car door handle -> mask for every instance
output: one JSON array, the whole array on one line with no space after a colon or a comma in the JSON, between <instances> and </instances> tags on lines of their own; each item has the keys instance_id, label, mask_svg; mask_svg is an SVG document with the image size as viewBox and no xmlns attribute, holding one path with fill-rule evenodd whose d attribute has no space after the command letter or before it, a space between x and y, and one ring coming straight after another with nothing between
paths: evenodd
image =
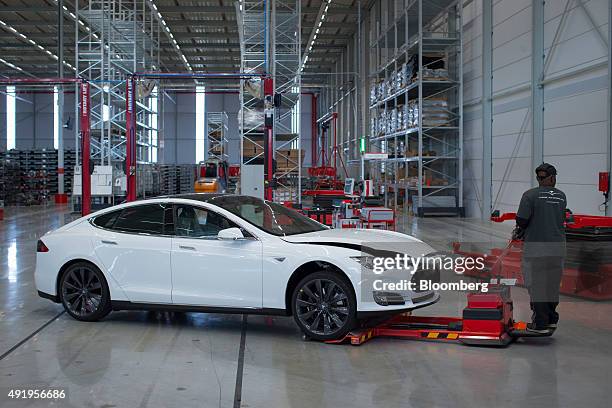
<instances>
[{"instance_id":1,"label":"car door handle","mask_svg":"<svg viewBox=\"0 0 612 408\"><path fill-rule=\"evenodd\" d=\"M105 240L101 240L101 243L111 245L118 245L117 242L113 241Z\"/></svg>"},{"instance_id":2,"label":"car door handle","mask_svg":"<svg viewBox=\"0 0 612 408\"><path fill-rule=\"evenodd\" d=\"M195 247L189 246L179 245L179 248L182 249L187 250L191 250L195 251L196 249Z\"/></svg>"}]
</instances>

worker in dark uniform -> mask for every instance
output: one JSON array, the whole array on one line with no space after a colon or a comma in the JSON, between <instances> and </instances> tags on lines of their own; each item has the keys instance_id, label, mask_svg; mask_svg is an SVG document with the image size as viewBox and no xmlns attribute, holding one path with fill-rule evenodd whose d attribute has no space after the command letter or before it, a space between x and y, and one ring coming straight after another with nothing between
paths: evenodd
<instances>
[{"instance_id":1,"label":"worker in dark uniform","mask_svg":"<svg viewBox=\"0 0 612 408\"><path fill-rule=\"evenodd\" d=\"M556 310L559 300L560 283L563 269L563 260L566 254L564 221L567 203L565 194L560 190L555 188L557 171L551 164L543 163L535 171L539 186L525 192L522 196L516 218L517 227L513 238L524 239L522 268L525 284L529 291L533 313L532 322L527 325L527 330L534 333L549 334L557 327L559 316Z\"/></svg>"}]
</instances>

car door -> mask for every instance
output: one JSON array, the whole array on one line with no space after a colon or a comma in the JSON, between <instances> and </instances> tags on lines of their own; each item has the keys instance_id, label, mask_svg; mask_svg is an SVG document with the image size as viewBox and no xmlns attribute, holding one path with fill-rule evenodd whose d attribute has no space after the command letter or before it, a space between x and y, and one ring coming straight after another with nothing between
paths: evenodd
<instances>
[{"instance_id":1,"label":"car door","mask_svg":"<svg viewBox=\"0 0 612 408\"><path fill-rule=\"evenodd\" d=\"M249 235L245 239L233 240L218 240L217 235L220 230L239 226L216 212L204 207L182 204L175 204L175 235L172 239L172 299L174 304L237 308L262 308L262 242Z\"/></svg>"},{"instance_id":2,"label":"car door","mask_svg":"<svg viewBox=\"0 0 612 408\"><path fill-rule=\"evenodd\" d=\"M121 287L131 302L140 303L171 303L171 265L170 261L172 242L170 234L174 233L172 206L165 203L153 203L128 207L122 210L100 216L93 220L93 224L97 227L94 239L95 251L105 268Z\"/></svg>"}]
</instances>

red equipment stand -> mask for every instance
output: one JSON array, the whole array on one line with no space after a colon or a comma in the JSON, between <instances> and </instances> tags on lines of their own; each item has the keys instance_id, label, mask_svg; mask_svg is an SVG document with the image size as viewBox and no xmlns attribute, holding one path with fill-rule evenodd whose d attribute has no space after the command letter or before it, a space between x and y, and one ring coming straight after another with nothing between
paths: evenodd
<instances>
[{"instance_id":1,"label":"red equipment stand","mask_svg":"<svg viewBox=\"0 0 612 408\"><path fill-rule=\"evenodd\" d=\"M272 77L268 77L263 79L264 89L264 112L265 120L264 151L264 196L265 200L273 201L274 179L274 151L275 147L273 131L274 127L273 123L274 107L273 101L274 97L274 81Z\"/></svg>"},{"instance_id":2,"label":"red equipment stand","mask_svg":"<svg viewBox=\"0 0 612 408\"><path fill-rule=\"evenodd\" d=\"M549 337L553 332L544 335L525 332L526 323L513 321L513 306L511 298L510 286L500 286L490 286L487 293L471 293L467 295L468 302L467 306L463 311L463 317L429 317L425 316L399 315L376 327L360 329L351 332L341 339L325 342L329 344L336 344L349 343L353 345L360 345L376 337L399 338L413 340L423 340L453 342L469 345L488 346L506 346L519 337Z\"/></svg>"},{"instance_id":3,"label":"red equipment stand","mask_svg":"<svg viewBox=\"0 0 612 408\"><path fill-rule=\"evenodd\" d=\"M135 77L130 77L126 82L126 166L126 176L127 192L126 201L129 202L137 200L136 183L136 165L137 161L136 146L136 112L135 89Z\"/></svg>"},{"instance_id":4,"label":"red equipment stand","mask_svg":"<svg viewBox=\"0 0 612 408\"><path fill-rule=\"evenodd\" d=\"M81 166L82 187L81 202L81 213L83 217L91 213L91 186L90 163L90 111L89 107L90 103L90 85L86 82L80 82L80 119L81 141L81 155L82 159Z\"/></svg>"}]
</instances>

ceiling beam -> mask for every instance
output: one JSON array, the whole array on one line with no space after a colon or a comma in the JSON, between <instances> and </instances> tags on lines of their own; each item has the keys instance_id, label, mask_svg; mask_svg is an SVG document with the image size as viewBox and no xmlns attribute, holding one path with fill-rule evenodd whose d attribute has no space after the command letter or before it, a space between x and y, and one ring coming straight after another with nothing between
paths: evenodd
<instances>
[{"instance_id":1,"label":"ceiling beam","mask_svg":"<svg viewBox=\"0 0 612 408\"><path fill-rule=\"evenodd\" d=\"M239 50L241 44L237 43L200 43L196 44L186 44L181 46L181 50L192 50L197 51L203 49L220 49L235 48ZM168 48L167 44L165 48Z\"/></svg>"},{"instance_id":2,"label":"ceiling beam","mask_svg":"<svg viewBox=\"0 0 612 408\"><path fill-rule=\"evenodd\" d=\"M28 32L19 30L19 32L29 38L36 40L44 39L49 40L57 41L56 33L52 32L45 33L37 32ZM16 38L15 34L7 32L0 32L0 38ZM74 32L64 32L64 36L71 39L70 43L74 44Z\"/></svg>"},{"instance_id":3,"label":"ceiling beam","mask_svg":"<svg viewBox=\"0 0 612 408\"><path fill-rule=\"evenodd\" d=\"M235 53L226 51L208 51L200 52L194 51L192 52L182 52L187 57L196 57L200 56L209 57L217 57L230 56L233 58L237 56L239 59L240 55L239 52ZM160 57L169 57L176 56L176 54L168 52L160 52Z\"/></svg>"},{"instance_id":4,"label":"ceiling beam","mask_svg":"<svg viewBox=\"0 0 612 408\"><path fill-rule=\"evenodd\" d=\"M231 28L237 27L237 20L200 20L190 19L188 20L166 20L167 24L173 27L233 27Z\"/></svg>"},{"instance_id":5,"label":"ceiling beam","mask_svg":"<svg viewBox=\"0 0 612 408\"><path fill-rule=\"evenodd\" d=\"M238 32L231 32L227 33L219 32L195 32L191 33L181 32L174 32L173 35L178 40L188 40L211 39L225 39L234 40L239 38ZM350 35L334 34L319 34L316 40L336 40L345 41L350 39L353 37Z\"/></svg>"},{"instance_id":6,"label":"ceiling beam","mask_svg":"<svg viewBox=\"0 0 612 408\"><path fill-rule=\"evenodd\" d=\"M0 9L0 13L23 12L30 12L28 13L37 12L50 12L57 13L57 8L52 6L30 6L8 5L3 5Z\"/></svg>"},{"instance_id":7,"label":"ceiling beam","mask_svg":"<svg viewBox=\"0 0 612 408\"><path fill-rule=\"evenodd\" d=\"M12 26L32 27L45 26L56 26L58 20L46 20L36 19L32 20L14 19L2 19L6 24ZM66 29L73 29L73 23L72 26L65 26ZM68 21L73 21L66 17L64 19Z\"/></svg>"},{"instance_id":8,"label":"ceiling beam","mask_svg":"<svg viewBox=\"0 0 612 408\"><path fill-rule=\"evenodd\" d=\"M186 20L165 20L172 27L190 27L194 28L199 27L214 27L231 28L233 29L237 27L237 20L203 20L190 19ZM350 23L340 22L325 22L324 28L347 28ZM302 23L302 31L314 29L314 23ZM35 23L30 25L36 25Z\"/></svg>"},{"instance_id":9,"label":"ceiling beam","mask_svg":"<svg viewBox=\"0 0 612 408\"><path fill-rule=\"evenodd\" d=\"M235 14L235 7L233 6L180 6L158 5L157 8L160 13L188 13L209 14L230 13Z\"/></svg>"},{"instance_id":10,"label":"ceiling beam","mask_svg":"<svg viewBox=\"0 0 612 408\"><path fill-rule=\"evenodd\" d=\"M213 14L225 13L228 14L235 14L235 6L172 6L158 5L158 11L162 13L184 13ZM357 14L356 8L350 7L344 7L333 5L329 9L328 14L343 15L353 15ZM302 14L318 14L319 10L319 7L301 7Z\"/></svg>"},{"instance_id":11,"label":"ceiling beam","mask_svg":"<svg viewBox=\"0 0 612 408\"><path fill-rule=\"evenodd\" d=\"M199 39L238 39L239 37L237 32L224 33L222 32L194 32L190 33L180 32L174 32L173 34L176 39L186 40Z\"/></svg>"}]
</instances>

